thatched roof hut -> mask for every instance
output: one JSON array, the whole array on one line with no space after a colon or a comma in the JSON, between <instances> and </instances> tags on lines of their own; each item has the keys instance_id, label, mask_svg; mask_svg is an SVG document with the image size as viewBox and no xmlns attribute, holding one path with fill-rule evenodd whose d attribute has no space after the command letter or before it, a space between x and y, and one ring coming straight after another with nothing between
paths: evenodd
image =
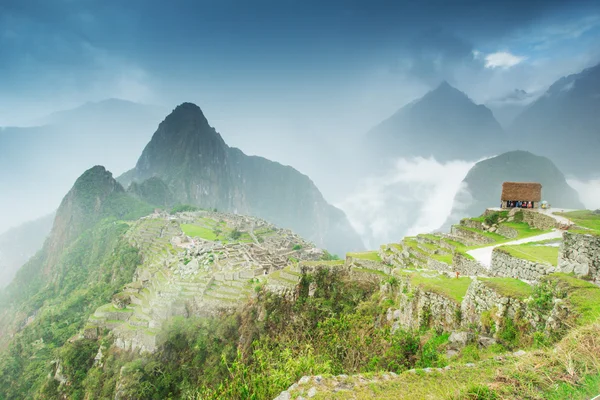
<instances>
[{"instance_id":1,"label":"thatched roof hut","mask_svg":"<svg viewBox=\"0 0 600 400\"><path fill-rule=\"evenodd\" d=\"M542 196L541 194L542 186L540 183L524 182L504 182L502 186L502 190L501 201L528 201L537 202L541 201Z\"/></svg>"}]
</instances>

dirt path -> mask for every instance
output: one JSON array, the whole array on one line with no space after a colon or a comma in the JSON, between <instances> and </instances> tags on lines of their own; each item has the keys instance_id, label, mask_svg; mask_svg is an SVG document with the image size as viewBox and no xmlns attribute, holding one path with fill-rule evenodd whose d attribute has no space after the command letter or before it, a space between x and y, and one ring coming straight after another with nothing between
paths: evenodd
<instances>
[{"instance_id":1,"label":"dirt path","mask_svg":"<svg viewBox=\"0 0 600 400\"><path fill-rule=\"evenodd\" d=\"M530 237L494 245L490 246L467 251L467 254L471 255L474 258L480 263L487 268L490 268L491 264L492 256L493 249L500 246L515 245L551 239L556 239L562 237L563 231L559 230L553 230L552 232Z\"/></svg>"}]
</instances>

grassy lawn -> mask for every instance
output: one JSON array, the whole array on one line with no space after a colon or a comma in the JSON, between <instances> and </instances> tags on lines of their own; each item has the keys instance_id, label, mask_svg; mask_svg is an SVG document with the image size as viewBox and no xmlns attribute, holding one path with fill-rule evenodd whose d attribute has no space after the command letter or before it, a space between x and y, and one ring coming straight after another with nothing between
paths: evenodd
<instances>
[{"instance_id":1,"label":"grassy lawn","mask_svg":"<svg viewBox=\"0 0 600 400\"><path fill-rule=\"evenodd\" d=\"M563 216L570 219L579 226L590 229L596 232L596 233L600 233L600 215L596 214L589 210L581 210L579 211L575 211L563 213L556 213L556 215Z\"/></svg>"},{"instance_id":2,"label":"grassy lawn","mask_svg":"<svg viewBox=\"0 0 600 400\"><path fill-rule=\"evenodd\" d=\"M213 230L209 228L202 226L190 224L181 224L181 228L186 235L192 237L198 237L207 240L214 241L218 239Z\"/></svg>"},{"instance_id":3,"label":"grassy lawn","mask_svg":"<svg viewBox=\"0 0 600 400\"><path fill-rule=\"evenodd\" d=\"M368 252L363 252L347 253L347 256L360 259L373 261L380 262L382 261L377 251L366 251Z\"/></svg>"},{"instance_id":4,"label":"grassy lawn","mask_svg":"<svg viewBox=\"0 0 600 400\"><path fill-rule=\"evenodd\" d=\"M534 242L520 245L504 246L499 247L499 249L505 251L514 257L538 263L544 263L556 266L558 263L558 257L559 249L558 247L538 245Z\"/></svg>"},{"instance_id":5,"label":"grassy lawn","mask_svg":"<svg viewBox=\"0 0 600 400\"><path fill-rule=\"evenodd\" d=\"M506 277L496 277L492 278L477 278L481 281L500 294L506 297L516 298L522 300L526 299L532 295L533 291L532 287L526 283L518 279Z\"/></svg>"},{"instance_id":6,"label":"grassy lawn","mask_svg":"<svg viewBox=\"0 0 600 400\"><path fill-rule=\"evenodd\" d=\"M468 277L452 278L445 275L440 275L430 276L426 273L415 272L409 274L409 279L412 284L421 287L422 289L436 293L454 300L457 304L461 303L472 280Z\"/></svg>"},{"instance_id":7,"label":"grassy lawn","mask_svg":"<svg viewBox=\"0 0 600 400\"><path fill-rule=\"evenodd\" d=\"M590 282L577 278L573 275L561 273L556 273L548 276L547 279L557 283L561 289L567 291L567 297L579 314L581 323L588 323L596 321L600 316L600 288Z\"/></svg>"},{"instance_id":8,"label":"grassy lawn","mask_svg":"<svg viewBox=\"0 0 600 400\"><path fill-rule=\"evenodd\" d=\"M453 261L453 254L449 253L444 253L446 254L431 254L431 258L435 259L435 260L443 262L449 265L452 265Z\"/></svg>"}]
</instances>

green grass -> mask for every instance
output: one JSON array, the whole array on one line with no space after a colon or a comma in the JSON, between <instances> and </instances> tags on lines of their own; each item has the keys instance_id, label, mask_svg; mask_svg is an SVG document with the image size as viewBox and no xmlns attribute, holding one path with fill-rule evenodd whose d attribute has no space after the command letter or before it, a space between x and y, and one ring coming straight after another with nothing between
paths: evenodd
<instances>
[{"instance_id":1,"label":"green grass","mask_svg":"<svg viewBox=\"0 0 600 400\"><path fill-rule=\"evenodd\" d=\"M578 211L575 211L563 213L556 213L556 215L564 216L572 221L577 225L594 231L597 233L600 233L600 215L596 214L589 210L582 210Z\"/></svg>"},{"instance_id":2,"label":"green grass","mask_svg":"<svg viewBox=\"0 0 600 400\"><path fill-rule=\"evenodd\" d=\"M459 305L462 301L472 280L468 277L452 278L445 275L441 275L430 276L426 273L415 272L407 274L411 283L422 288L422 289L436 293L453 300Z\"/></svg>"},{"instance_id":3,"label":"green grass","mask_svg":"<svg viewBox=\"0 0 600 400\"><path fill-rule=\"evenodd\" d=\"M347 256L354 258L373 261L377 262L381 262L382 261L377 251L370 251L366 252L363 252L347 253Z\"/></svg>"},{"instance_id":4,"label":"green grass","mask_svg":"<svg viewBox=\"0 0 600 400\"><path fill-rule=\"evenodd\" d=\"M506 277L496 277L492 278L479 278L479 280L483 282L502 296L524 300L533 294L533 290L531 286L524 282L518 279Z\"/></svg>"},{"instance_id":5,"label":"green grass","mask_svg":"<svg viewBox=\"0 0 600 400\"><path fill-rule=\"evenodd\" d=\"M181 224L181 228L185 234L191 237L198 237L207 240L211 241L215 241L219 238L215 234L212 229L202 226L190 224Z\"/></svg>"},{"instance_id":6,"label":"green grass","mask_svg":"<svg viewBox=\"0 0 600 400\"><path fill-rule=\"evenodd\" d=\"M537 263L544 263L556 266L558 265L558 257L559 249L558 247L538 245L534 242L520 245L504 246L499 247L498 249L506 252L512 256L518 258Z\"/></svg>"},{"instance_id":7,"label":"green grass","mask_svg":"<svg viewBox=\"0 0 600 400\"><path fill-rule=\"evenodd\" d=\"M573 275L561 273L554 273L545 278L556 283L560 289L566 291L568 299L574 307L576 311L580 316L579 323L590 323L600 318L600 288L590 282L577 278Z\"/></svg>"},{"instance_id":8,"label":"green grass","mask_svg":"<svg viewBox=\"0 0 600 400\"><path fill-rule=\"evenodd\" d=\"M452 265L453 261L453 254L449 253L444 253L446 254L432 254L431 257L432 258L438 261L444 262L445 263L449 265Z\"/></svg>"}]
</instances>

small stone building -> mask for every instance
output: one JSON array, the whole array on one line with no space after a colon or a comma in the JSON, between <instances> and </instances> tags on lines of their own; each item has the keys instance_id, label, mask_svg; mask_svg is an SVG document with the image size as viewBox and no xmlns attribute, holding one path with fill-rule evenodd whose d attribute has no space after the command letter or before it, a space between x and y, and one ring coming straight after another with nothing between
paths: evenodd
<instances>
[{"instance_id":1,"label":"small stone building","mask_svg":"<svg viewBox=\"0 0 600 400\"><path fill-rule=\"evenodd\" d=\"M524 208L539 208L542 196L542 186L540 183L528 182L504 182L502 186L501 202L501 206L503 209L508 208L513 208L517 207Z\"/></svg>"}]
</instances>

